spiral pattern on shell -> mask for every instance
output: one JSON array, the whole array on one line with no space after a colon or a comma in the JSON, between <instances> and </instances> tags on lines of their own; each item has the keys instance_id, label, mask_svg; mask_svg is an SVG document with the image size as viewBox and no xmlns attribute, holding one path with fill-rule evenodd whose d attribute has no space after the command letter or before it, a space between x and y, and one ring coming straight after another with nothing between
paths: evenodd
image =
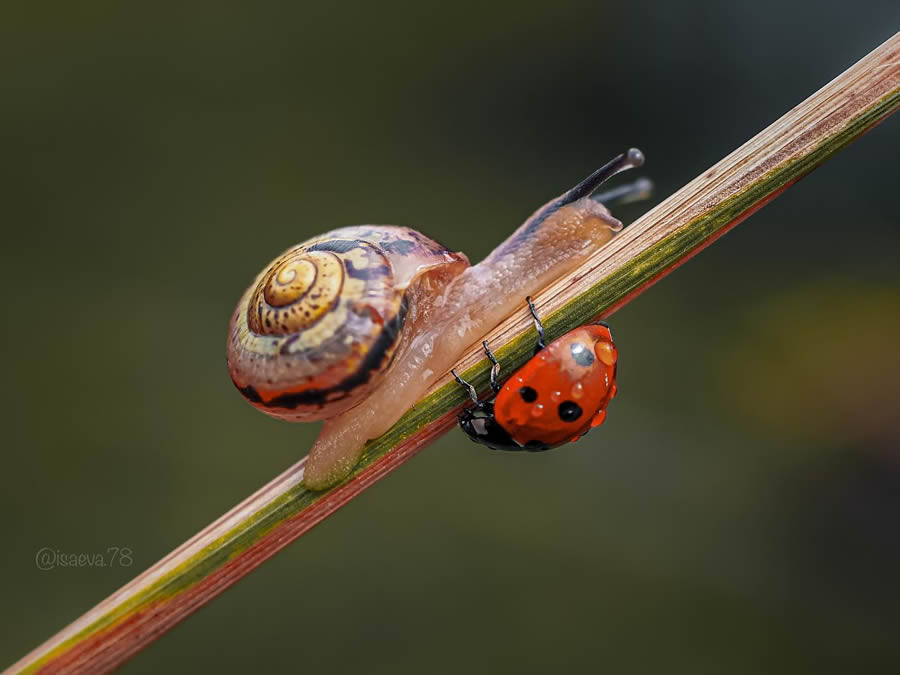
<instances>
[{"instance_id":1,"label":"spiral pattern on shell","mask_svg":"<svg viewBox=\"0 0 900 675\"><path fill-rule=\"evenodd\" d=\"M329 417L351 407L370 390L393 357L408 311L409 293L424 276L438 269L453 277L469 265L465 257L408 228L389 226L357 226L338 229L288 249L265 269L243 295L232 318L228 344L228 367L234 383L249 401L263 411L280 418L302 421Z\"/></svg>"}]
</instances>

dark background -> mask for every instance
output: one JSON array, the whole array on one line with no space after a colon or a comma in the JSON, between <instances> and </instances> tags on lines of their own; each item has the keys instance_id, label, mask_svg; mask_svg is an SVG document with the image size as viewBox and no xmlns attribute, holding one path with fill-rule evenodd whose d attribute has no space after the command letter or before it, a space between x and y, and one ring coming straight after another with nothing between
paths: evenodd
<instances>
[{"instance_id":1,"label":"dark background","mask_svg":"<svg viewBox=\"0 0 900 675\"><path fill-rule=\"evenodd\" d=\"M3 218L3 454L0 665L17 659L298 459L310 445L318 426L281 424L252 410L232 388L223 360L227 320L246 283L281 249L334 226L370 222L412 225L479 260L535 208L629 145L643 148L661 200L888 38L900 25L897 1L821 2L550 3L275 3L164 5L104 2L20 4L2 10L0 45ZM612 318L621 355L620 392L601 431L564 450L532 456L492 455L453 432L135 658L125 673L285 668L337 672L654 672L897 672L900 623L900 380L897 186L900 121L892 118ZM43 546L66 553L101 553L113 546L132 549L133 566L38 570L34 557ZM635 204L616 212L630 222L647 207Z\"/></svg>"}]
</instances>

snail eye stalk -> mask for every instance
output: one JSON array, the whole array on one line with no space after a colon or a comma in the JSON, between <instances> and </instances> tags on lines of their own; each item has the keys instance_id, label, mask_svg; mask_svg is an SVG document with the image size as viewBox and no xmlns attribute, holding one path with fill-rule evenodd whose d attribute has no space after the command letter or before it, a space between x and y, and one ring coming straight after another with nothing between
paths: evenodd
<instances>
[{"instance_id":1,"label":"snail eye stalk","mask_svg":"<svg viewBox=\"0 0 900 675\"><path fill-rule=\"evenodd\" d=\"M547 204L532 216L530 222L535 226L562 207L589 196L601 185L614 176L623 171L642 166L646 160L644 155L638 148L632 148L617 156L591 174L572 188ZM647 188L646 184L642 184L642 188ZM629 195L633 191L629 190Z\"/></svg>"}]
</instances>

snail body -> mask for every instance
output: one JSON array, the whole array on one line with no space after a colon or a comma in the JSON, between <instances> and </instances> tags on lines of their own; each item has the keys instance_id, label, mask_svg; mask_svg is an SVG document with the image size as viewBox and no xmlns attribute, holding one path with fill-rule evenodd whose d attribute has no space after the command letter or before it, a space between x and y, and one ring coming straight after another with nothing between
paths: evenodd
<instances>
[{"instance_id":1,"label":"snail body","mask_svg":"<svg viewBox=\"0 0 900 675\"><path fill-rule=\"evenodd\" d=\"M289 249L264 270L244 294L232 318L228 344L228 366L234 383L248 401L268 414L293 421L326 419L321 432L307 460L303 481L311 489L325 489L347 476L356 464L366 441L384 434L456 361L463 351L517 308L522 299L574 268L624 227L591 193L605 180L623 170L644 163L640 152L633 149L608 163L569 191L540 208L484 260L471 268L464 254L452 252L416 231L394 226L360 226L338 229Z\"/></svg>"}]
</instances>

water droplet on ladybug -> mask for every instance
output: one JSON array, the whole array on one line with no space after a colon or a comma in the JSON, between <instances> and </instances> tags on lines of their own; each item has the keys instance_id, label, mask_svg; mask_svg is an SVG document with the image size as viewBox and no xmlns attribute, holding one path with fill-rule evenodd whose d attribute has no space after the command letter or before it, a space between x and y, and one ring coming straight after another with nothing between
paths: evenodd
<instances>
[{"instance_id":1,"label":"water droplet on ladybug","mask_svg":"<svg viewBox=\"0 0 900 675\"><path fill-rule=\"evenodd\" d=\"M579 382L578 382L573 385L570 393L573 399L580 399L584 393L584 389L583 385Z\"/></svg>"},{"instance_id":2,"label":"water droplet on ladybug","mask_svg":"<svg viewBox=\"0 0 900 675\"><path fill-rule=\"evenodd\" d=\"M555 403L558 403L562 398L562 393L559 391L553 391L550 396L551 401Z\"/></svg>"},{"instance_id":3,"label":"water droplet on ladybug","mask_svg":"<svg viewBox=\"0 0 900 675\"><path fill-rule=\"evenodd\" d=\"M591 424L591 428L594 428L602 424L605 420L607 414L605 410L600 410L595 416L592 420Z\"/></svg>"},{"instance_id":4,"label":"water droplet on ladybug","mask_svg":"<svg viewBox=\"0 0 900 675\"><path fill-rule=\"evenodd\" d=\"M580 342L573 342L570 346L570 352L573 359L580 366L588 367L592 365L594 361L594 356L589 350L589 348Z\"/></svg>"},{"instance_id":5,"label":"water droplet on ladybug","mask_svg":"<svg viewBox=\"0 0 900 675\"><path fill-rule=\"evenodd\" d=\"M544 408L543 404L535 404L531 410L531 415L534 417L538 417L542 416L544 412Z\"/></svg>"},{"instance_id":6,"label":"water droplet on ladybug","mask_svg":"<svg viewBox=\"0 0 900 675\"><path fill-rule=\"evenodd\" d=\"M615 364L617 356L616 349L612 343L602 340L601 340L597 342L596 341L594 349L599 360L608 366L611 366Z\"/></svg>"}]
</instances>

